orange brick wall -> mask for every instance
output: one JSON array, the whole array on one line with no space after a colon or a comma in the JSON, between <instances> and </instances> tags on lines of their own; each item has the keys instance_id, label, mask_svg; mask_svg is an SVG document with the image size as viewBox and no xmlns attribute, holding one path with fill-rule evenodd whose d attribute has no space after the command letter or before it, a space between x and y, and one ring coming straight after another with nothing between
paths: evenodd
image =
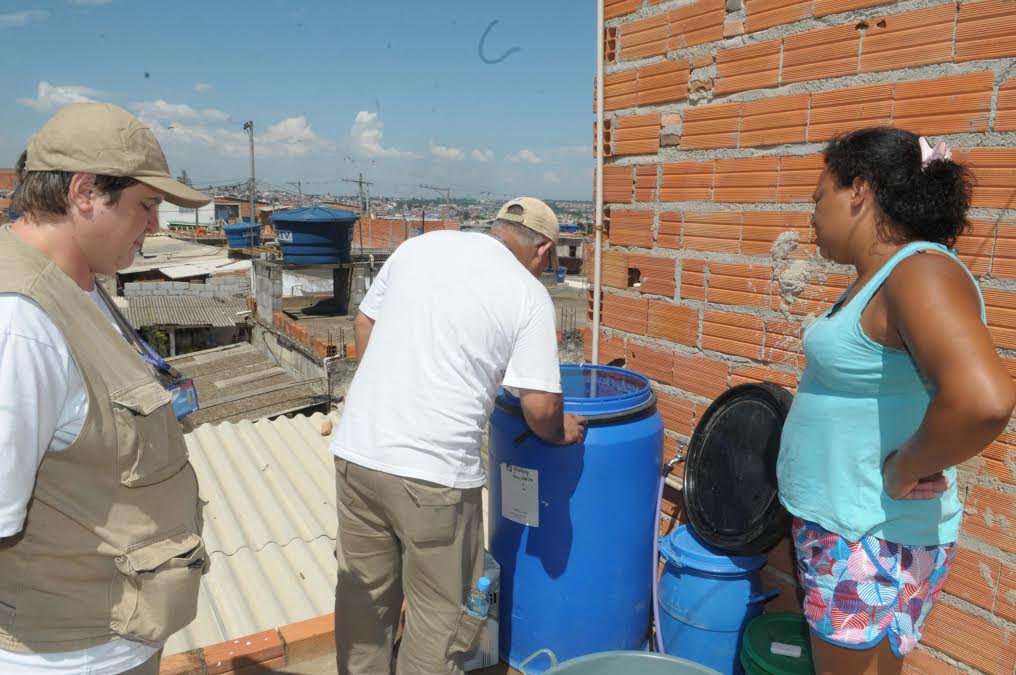
<instances>
[{"instance_id":1,"label":"orange brick wall","mask_svg":"<svg viewBox=\"0 0 1016 675\"><path fill-rule=\"evenodd\" d=\"M654 381L666 429L665 455L672 458L715 395L742 382L772 381L794 390L803 365L800 336L803 324L834 301L852 279L853 270L816 261L810 225L810 197L822 165L822 145L839 132L870 125L893 125L947 141L976 174L971 230L956 244L960 255L979 279L985 294L990 331L1012 375L1016 374L1016 6L1013 0L606 0L605 50L605 243L600 362L621 358ZM906 662L905 673L981 672L1012 675L1016 656L1016 423L998 440L960 470L965 514L960 550L942 600L928 621L922 646ZM798 610L790 548L786 540L772 552L764 576L767 585L785 590L774 608ZM808 266L813 270L802 290L781 285L790 266ZM775 240L789 230L798 234L799 248L782 257L770 253ZM682 518L680 495L667 492L664 527Z\"/></svg>"}]
</instances>

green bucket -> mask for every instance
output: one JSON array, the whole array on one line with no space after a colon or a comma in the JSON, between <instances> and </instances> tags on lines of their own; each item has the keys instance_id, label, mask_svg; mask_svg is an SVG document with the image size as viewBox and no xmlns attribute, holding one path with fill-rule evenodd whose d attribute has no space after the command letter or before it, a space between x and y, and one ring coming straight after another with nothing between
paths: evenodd
<instances>
[{"instance_id":1,"label":"green bucket","mask_svg":"<svg viewBox=\"0 0 1016 675\"><path fill-rule=\"evenodd\" d=\"M750 621L745 631L740 652L740 661L746 675L812 675L813 669L810 648L810 639L809 628L803 615L795 613L771 613L762 615ZM773 653L773 643L801 648L800 657Z\"/></svg>"}]
</instances>

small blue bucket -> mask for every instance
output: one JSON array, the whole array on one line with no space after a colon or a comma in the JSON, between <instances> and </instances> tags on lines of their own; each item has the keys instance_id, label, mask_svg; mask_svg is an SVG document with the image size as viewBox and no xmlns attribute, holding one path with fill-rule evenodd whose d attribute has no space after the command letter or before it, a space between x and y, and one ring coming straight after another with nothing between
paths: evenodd
<instances>
[{"instance_id":1,"label":"small blue bucket","mask_svg":"<svg viewBox=\"0 0 1016 675\"><path fill-rule=\"evenodd\" d=\"M727 675L742 674L738 657L743 632L749 621L760 614L765 601L776 595L778 591L762 593L760 571L767 561L767 555L743 556L730 556L710 547L699 539L687 524L660 540L660 553L666 562L659 586L660 619L665 652L705 665Z\"/></svg>"}]
</instances>

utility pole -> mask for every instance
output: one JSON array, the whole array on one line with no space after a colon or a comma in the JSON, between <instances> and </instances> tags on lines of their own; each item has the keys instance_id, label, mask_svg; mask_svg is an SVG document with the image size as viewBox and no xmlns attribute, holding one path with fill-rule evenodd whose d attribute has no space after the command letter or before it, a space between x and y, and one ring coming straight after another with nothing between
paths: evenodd
<instances>
[{"instance_id":1,"label":"utility pole","mask_svg":"<svg viewBox=\"0 0 1016 675\"><path fill-rule=\"evenodd\" d=\"M250 143L250 179L249 190L250 212L251 222L256 223L255 201L256 197L255 161L254 150L254 125L253 121L248 121L243 125L243 129L248 132Z\"/></svg>"},{"instance_id":2,"label":"utility pole","mask_svg":"<svg viewBox=\"0 0 1016 675\"><path fill-rule=\"evenodd\" d=\"M446 217L451 220L450 201L450 187L441 187L421 184L417 187L434 190L445 195L446 205Z\"/></svg>"},{"instance_id":3,"label":"utility pole","mask_svg":"<svg viewBox=\"0 0 1016 675\"><path fill-rule=\"evenodd\" d=\"M255 258L253 236L254 238L254 226L257 222L255 207L256 193L255 165L254 142L254 124L251 119L244 124L243 129L248 132L250 141L250 165L251 169L249 190L251 234L251 257ZM250 292L252 297L256 292L255 266L252 261L250 268Z\"/></svg>"},{"instance_id":4,"label":"utility pole","mask_svg":"<svg viewBox=\"0 0 1016 675\"><path fill-rule=\"evenodd\" d=\"M361 211L361 220L359 229L360 249L361 257L363 253L363 232L362 219L369 216L369 193L365 191L365 187L368 187L374 183L369 181L365 181L361 172L356 179L343 178L339 181L357 184Z\"/></svg>"}]
</instances>

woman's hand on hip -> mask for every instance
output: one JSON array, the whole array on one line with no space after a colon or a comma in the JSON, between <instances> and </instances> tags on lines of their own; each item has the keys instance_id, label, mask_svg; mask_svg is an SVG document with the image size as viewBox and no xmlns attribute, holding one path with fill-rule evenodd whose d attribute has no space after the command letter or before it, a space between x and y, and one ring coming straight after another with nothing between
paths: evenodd
<instances>
[{"instance_id":1,"label":"woman's hand on hip","mask_svg":"<svg viewBox=\"0 0 1016 675\"><path fill-rule=\"evenodd\" d=\"M891 498L898 500L916 500L931 499L946 491L948 483L944 473L940 471L918 479L908 478L899 472L899 451L893 451L884 462L882 470L884 489Z\"/></svg>"}]
</instances>

